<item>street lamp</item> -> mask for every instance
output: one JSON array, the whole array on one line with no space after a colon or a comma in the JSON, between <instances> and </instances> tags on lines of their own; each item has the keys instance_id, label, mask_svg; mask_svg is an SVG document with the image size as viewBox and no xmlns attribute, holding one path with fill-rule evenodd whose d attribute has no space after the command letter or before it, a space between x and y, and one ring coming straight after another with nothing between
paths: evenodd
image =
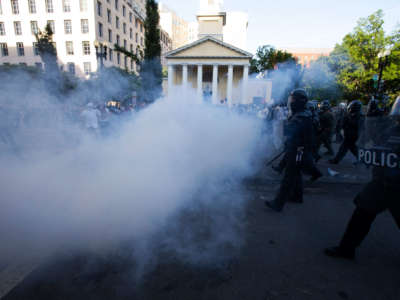
<instances>
[{"instance_id":1,"label":"street lamp","mask_svg":"<svg viewBox=\"0 0 400 300\"><path fill-rule=\"evenodd\" d=\"M380 91L381 86L382 78L383 71L385 67L388 63L388 59L391 53L392 52L388 49L382 51L378 54L379 62L379 74L377 87L376 92L376 96L377 98Z\"/></svg>"},{"instance_id":2,"label":"street lamp","mask_svg":"<svg viewBox=\"0 0 400 300\"><path fill-rule=\"evenodd\" d=\"M107 59L107 46L106 46L101 43L97 41L94 41L94 45L96 50L96 56L98 63L98 64L101 70L104 66L103 59Z\"/></svg>"}]
</instances>

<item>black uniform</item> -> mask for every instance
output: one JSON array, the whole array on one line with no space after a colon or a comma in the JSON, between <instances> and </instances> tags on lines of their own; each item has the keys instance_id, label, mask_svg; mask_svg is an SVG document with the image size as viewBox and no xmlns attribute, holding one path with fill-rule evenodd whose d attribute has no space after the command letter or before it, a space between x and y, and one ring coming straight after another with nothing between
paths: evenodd
<instances>
[{"instance_id":1,"label":"black uniform","mask_svg":"<svg viewBox=\"0 0 400 300\"><path fill-rule=\"evenodd\" d=\"M293 101L295 102L290 104L292 115L286 127L287 135L287 139L285 145L285 154L286 166L278 193L273 201L266 201L265 205L277 211L281 211L287 201L299 202L303 202L303 195L302 172L306 170L308 166L311 166L313 162L312 152L313 138L312 136L313 128L311 113L305 109L305 105L308 99L304 90L295 90L291 95L289 102Z\"/></svg>"},{"instance_id":2,"label":"black uniform","mask_svg":"<svg viewBox=\"0 0 400 300\"><path fill-rule=\"evenodd\" d=\"M333 155L334 153L332 147L332 142L331 144L332 139L335 122L334 116L330 110L326 110L322 112L321 113L319 117L320 125L320 131L318 137L318 142L317 146L318 152L322 144L326 147L328 156L329 155Z\"/></svg>"},{"instance_id":3,"label":"black uniform","mask_svg":"<svg viewBox=\"0 0 400 300\"><path fill-rule=\"evenodd\" d=\"M383 135L383 142L379 144L391 150L390 152L397 154L397 167L392 168L384 167L374 167L373 172L373 178L355 198L355 202L356 208L346 230L339 246L326 249L325 252L327 255L335 257L354 258L356 249L362 242L369 232L372 224L378 214L386 210L390 211L400 229L400 203L399 199L400 191L400 166L399 162L400 154L400 121L395 126L386 131Z\"/></svg>"},{"instance_id":4,"label":"black uniform","mask_svg":"<svg viewBox=\"0 0 400 300\"><path fill-rule=\"evenodd\" d=\"M361 131L363 127L364 118L361 114L361 104L357 100L357 109L353 110L351 106L356 104L351 103L349 106L349 110L343 120L343 125L344 139L334 159L330 160L330 163L337 164L342 160L349 150L357 159L358 155L358 151L357 142Z\"/></svg>"},{"instance_id":5,"label":"black uniform","mask_svg":"<svg viewBox=\"0 0 400 300\"><path fill-rule=\"evenodd\" d=\"M376 100L372 99L369 103L365 123L365 131L363 137L362 144L365 144L371 141L375 144L377 144L381 135L382 131L384 128L384 120L383 116L384 116L383 110L380 109Z\"/></svg>"}]
</instances>

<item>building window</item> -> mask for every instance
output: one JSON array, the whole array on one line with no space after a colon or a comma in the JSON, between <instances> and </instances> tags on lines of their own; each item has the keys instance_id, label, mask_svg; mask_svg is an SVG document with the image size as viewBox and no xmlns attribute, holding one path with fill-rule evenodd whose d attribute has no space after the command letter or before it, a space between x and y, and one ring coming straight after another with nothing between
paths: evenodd
<instances>
[{"instance_id":1,"label":"building window","mask_svg":"<svg viewBox=\"0 0 400 300\"><path fill-rule=\"evenodd\" d=\"M80 11L82 12L86 12L88 9L88 4L87 0L80 0Z\"/></svg>"},{"instance_id":2,"label":"building window","mask_svg":"<svg viewBox=\"0 0 400 300\"><path fill-rule=\"evenodd\" d=\"M130 52L133 53L133 44L130 44Z\"/></svg>"},{"instance_id":3,"label":"building window","mask_svg":"<svg viewBox=\"0 0 400 300\"><path fill-rule=\"evenodd\" d=\"M64 26L65 34L72 34L72 24L71 20L64 20Z\"/></svg>"},{"instance_id":4,"label":"building window","mask_svg":"<svg viewBox=\"0 0 400 300\"><path fill-rule=\"evenodd\" d=\"M112 42L112 30L110 29L108 29L108 40L111 44Z\"/></svg>"},{"instance_id":5,"label":"building window","mask_svg":"<svg viewBox=\"0 0 400 300\"><path fill-rule=\"evenodd\" d=\"M97 11L99 16L102 16L102 3L99 1L97 1Z\"/></svg>"},{"instance_id":6,"label":"building window","mask_svg":"<svg viewBox=\"0 0 400 300\"><path fill-rule=\"evenodd\" d=\"M0 22L0 35L5 35L6 33L5 34L5 29L4 22Z\"/></svg>"},{"instance_id":7,"label":"building window","mask_svg":"<svg viewBox=\"0 0 400 300\"><path fill-rule=\"evenodd\" d=\"M109 9L107 9L107 19L108 23L109 23L113 22L111 20L111 10Z\"/></svg>"},{"instance_id":8,"label":"building window","mask_svg":"<svg viewBox=\"0 0 400 300\"><path fill-rule=\"evenodd\" d=\"M68 72L73 75L75 74L75 64L71 62L70 62L68 63L67 64Z\"/></svg>"},{"instance_id":9,"label":"building window","mask_svg":"<svg viewBox=\"0 0 400 300\"><path fill-rule=\"evenodd\" d=\"M3 56L8 56L8 48L6 43L0 43L0 48L2 57Z\"/></svg>"},{"instance_id":10,"label":"building window","mask_svg":"<svg viewBox=\"0 0 400 300\"><path fill-rule=\"evenodd\" d=\"M127 68L128 66L127 61L128 57L126 56L124 56L124 67Z\"/></svg>"},{"instance_id":11,"label":"building window","mask_svg":"<svg viewBox=\"0 0 400 300\"><path fill-rule=\"evenodd\" d=\"M33 42L33 52L35 56L38 56L39 55L39 51L38 44L37 42Z\"/></svg>"},{"instance_id":12,"label":"building window","mask_svg":"<svg viewBox=\"0 0 400 300\"><path fill-rule=\"evenodd\" d=\"M143 33L143 25L144 24L140 23L140 32Z\"/></svg>"},{"instance_id":13,"label":"building window","mask_svg":"<svg viewBox=\"0 0 400 300\"><path fill-rule=\"evenodd\" d=\"M46 7L47 14L48 13L53 13L54 11L53 0L47 0L45 1Z\"/></svg>"},{"instance_id":14,"label":"building window","mask_svg":"<svg viewBox=\"0 0 400 300\"><path fill-rule=\"evenodd\" d=\"M119 26L119 18L120 17L116 16L116 27L118 30Z\"/></svg>"},{"instance_id":15,"label":"building window","mask_svg":"<svg viewBox=\"0 0 400 300\"><path fill-rule=\"evenodd\" d=\"M110 47L109 49L109 60L112 61L113 59L113 51Z\"/></svg>"},{"instance_id":16,"label":"building window","mask_svg":"<svg viewBox=\"0 0 400 300\"><path fill-rule=\"evenodd\" d=\"M135 19L135 27L138 28L138 19Z\"/></svg>"},{"instance_id":17,"label":"building window","mask_svg":"<svg viewBox=\"0 0 400 300\"><path fill-rule=\"evenodd\" d=\"M15 35L21 35L22 33L21 22L19 21L15 21L17 22L14 22Z\"/></svg>"},{"instance_id":18,"label":"building window","mask_svg":"<svg viewBox=\"0 0 400 300\"><path fill-rule=\"evenodd\" d=\"M135 36L136 43L138 43L138 33L136 33Z\"/></svg>"},{"instance_id":19,"label":"building window","mask_svg":"<svg viewBox=\"0 0 400 300\"><path fill-rule=\"evenodd\" d=\"M144 40L142 36L140 40L141 40L141 46L144 46Z\"/></svg>"},{"instance_id":20,"label":"building window","mask_svg":"<svg viewBox=\"0 0 400 300\"><path fill-rule=\"evenodd\" d=\"M133 21L133 15L131 11L129 14L129 22L132 23Z\"/></svg>"},{"instance_id":21,"label":"building window","mask_svg":"<svg viewBox=\"0 0 400 300\"><path fill-rule=\"evenodd\" d=\"M127 49L127 42L124 38L124 49Z\"/></svg>"},{"instance_id":22,"label":"building window","mask_svg":"<svg viewBox=\"0 0 400 300\"><path fill-rule=\"evenodd\" d=\"M13 15L14 14L19 14L19 7L18 0L11 0L11 6Z\"/></svg>"},{"instance_id":23,"label":"building window","mask_svg":"<svg viewBox=\"0 0 400 300\"><path fill-rule=\"evenodd\" d=\"M42 71L43 67L42 63L38 62L36 62L35 65L40 71L41 69Z\"/></svg>"},{"instance_id":24,"label":"building window","mask_svg":"<svg viewBox=\"0 0 400 300\"><path fill-rule=\"evenodd\" d=\"M25 55L24 50L24 46L22 42L17 42L16 44L17 48L17 52L18 56L23 56Z\"/></svg>"},{"instance_id":25,"label":"building window","mask_svg":"<svg viewBox=\"0 0 400 300\"><path fill-rule=\"evenodd\" d=\"M131 57L130 64L130 68L132 71L134 67L134 63L132 58Z\"/></svg>"},{"instance_id":26,"label":"building window","mask_svg":"<svg viewBox=\"0 0 400 300\"><path fill-rule=\"evenodd\" d=\"M118 2L119 4L118 0L115 0L115 9L118 10L119 9L119 5Z\"/></svg>"},{"instance_id":27,"label":"building window","mask_svg":"<svg viewBox=\"0 0 400 300\"><path fill-rule=\"evenodd\" d=\"M127 16L126 15L126 8L123 4L122 9L123 17Z\"/></svg>"},{"instance_id":28,"label":"building window","mask_svg":"<svg viewBox=\"0 0 400 300\"><path fill-rule=\"evenodd\" d=\"M120 54L118 51L117 56L117 64L120 65Z\"/></svg>"},{"instance_id":29,"label":"building window","mask_svg":"<svg viewBox=\"0 0 400 300\"><path fill-rule=\"evenodd\" d=\"M3 14L2 9L2 5L1 0L0 1L0 15Z\"/></svg>"},{"instance_id":30,"label":"building window","mask_svg":"<svg viewBox=\"0 0 400 300\"><path fill-rule=\"evenodd\" d=\"M103 35L103 24L99 22L98 25L98 29L99 37L102 37Z\"/></svg>"},{"instance_id":31,"label":"building window","mask_svg":"<svg viewBox=\"0 0 400 300\"><path fill-rule=\"evenodd\" d=\"M123 33L126 34L126 23L123 23Z\"/></svg>"},{"instance_id":32,"label":"building window","mask_svg":"<svg viewBox=\"0 0 400 300\"><path fill-rule=\"evenodd\" d=\"M66 41L66 54L69 55L74 55L73 44L73 42L71 41Z\"/></svg>"},{"instance_id":33,"label":"building window","mask_svg":"<svg viewBox=\"0 0 400 300\"><path fill-rule=\"evenodd\" d=\"M83 55L90 55L90 45L89 41L83 41L82 43L83 51Z\"/></svg>"},{"instance_id":34,"label":"building window","mask_svg":"<svg viewBox=\"0 0 400 300\"><path fill-rule=\"evenodd\" d=\"M36 5L35 0L28 0L29 11L31 14L35 14L36 12Z\"/></svg>"},{"instance_id":35,"label":"building window","mask_svg":"<svg viewBox=\"0 0 400 300\"><path fill-rule=\"evenodd\" d=\"M81 31L84 35L85 34L89 32L89 28L88 19L81 19Z\"/></svg>"},{"instance_id":36,"label":"building window","mask_svg":"<svg viewBox=\"0 0 400 300\"><path fill-rule=\"evenodd\" d=\"M116 38L116 42L119 47L120 44L120 37L117 33Z\"/></svg>"},{"instance_id":37,"label":"building window","mask_svg":"<svg viewBox=\"0 0 400 300\"><path fill-rule=\"evenodd\" d=\"M89 62L85 62L83 63L84 69L85 76L86 75L90 75L91 71L91 63Z\"/></svg>"},{"instance_id":38,"label":"building window","mask_svg":"<svg viewBox=\"0 0 400 300\"><path fill-rule=\"evenodd\" d=\"M31 24L31 33L34 35L38 34L38 25L37 21L32 21L30 22Z\"/></svg>"},{"instance_id":39,"label":"building window","mask_svg":"<svg viewBox=\"0 0 400 300\"><path fill-rule=\"evenodd\" d=\"M63 0L63 11L66 12L71 12L71 4L70 0Z\"/></svg>"},{"instance_id":40,"label":"building window","mask_svg":"<svg viewBox=\"0 0 400 300\"><path fill-rule=\"evenodd\" d=\"M55 33L55 24L54 20L48 20L47 23L50 27L51 30L54 35Z\"/></svg>"},{"instance_id":41,"label":"building window","mask_svg":"<svg viewBox=\"0 0 400 300\"><path fill-rule=\"evenodd\" d=\"M133 30L134 29L130 28L130 32L129 35L130 39L133 39Z\"/></svg>"}]
</instances>

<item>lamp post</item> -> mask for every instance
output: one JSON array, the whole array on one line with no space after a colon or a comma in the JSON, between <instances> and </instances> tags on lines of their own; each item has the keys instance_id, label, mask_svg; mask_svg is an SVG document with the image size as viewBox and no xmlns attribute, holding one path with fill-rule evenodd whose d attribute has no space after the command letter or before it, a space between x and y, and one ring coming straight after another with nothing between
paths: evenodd
<instances>
[{"instance_id":1,"label":"lamp post","mask_svg":"<svg viewBox=\"0 0 400 300\"><path fill-rule=\"evenodd\" d=\"M383 71L385 67L388 63L388 59L391 52L390 50L384 50L386 51L382 51L378 54L379 62L379 74L376 92L376 96L377 98L380 92L382 80Z\"/></svg>"},{"instance_id":2,"label":"lamp post","mask_svg":"<svg viewBox=\"0 0 400 300\"><path fill-rule=\"evenodd\" d=\"M97 41L95 41L94 44L96 51L96 57L98 62L98 66L101 70L104 66L104 64L103 59L107 59L107 46L106 46L101 43Z\"/></svg>"}]
</instances>

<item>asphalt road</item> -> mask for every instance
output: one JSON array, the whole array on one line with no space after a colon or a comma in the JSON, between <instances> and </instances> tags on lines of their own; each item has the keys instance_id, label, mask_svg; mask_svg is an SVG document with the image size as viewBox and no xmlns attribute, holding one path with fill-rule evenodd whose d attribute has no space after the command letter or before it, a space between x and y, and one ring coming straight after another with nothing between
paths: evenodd
<instances>
[{"instance_id":1,"label":"asphalt road","mask_svg":"<svg viewBox=\"0 0 400 300\"><path fill-rule=\"evenodd\" d=\"M290 300L315 299L400 300L400 232L389 214L385 213L378 217L369 235L358 252L356 261L337 260L324 256L323 249L337 244L354 209L352 201L357 192L362 189L362 185L368 178L368 171L363 167L352 167L349 157L342 166L334 168L341 173L334 178L327 173L328 165L322 163L321 167L327 175L321 181L305 188L305 204L288 204L283 213L279 214L265 209L262 201L273 198L280 177L267 171L254 180L247 182L246 232L245 243L240 254L224 264L216 266L197 267L181 264L175 261L161 263L149 274L139 282L131 275L129 261L117 258L91 257L83 255L58 257L41 264L6 295L3 300L31 299L50 300L73 299L97 299L171 299L178 300L215 299Z\"/></svg>"}]
</instances>

